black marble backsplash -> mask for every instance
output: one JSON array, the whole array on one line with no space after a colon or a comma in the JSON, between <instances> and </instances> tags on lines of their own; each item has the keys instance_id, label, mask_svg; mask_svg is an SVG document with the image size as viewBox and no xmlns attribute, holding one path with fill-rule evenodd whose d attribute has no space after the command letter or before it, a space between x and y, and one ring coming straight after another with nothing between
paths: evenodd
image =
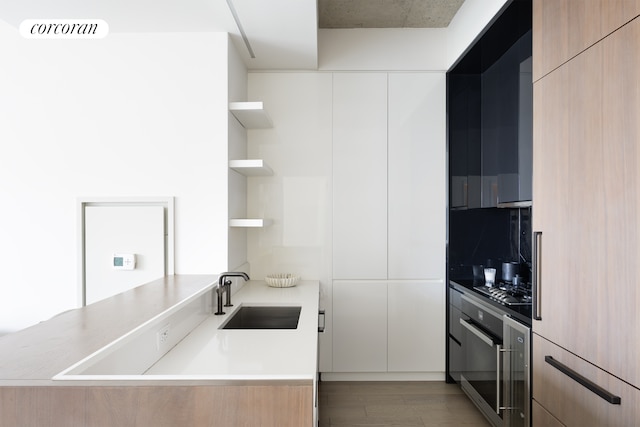
<instances>
[{"instance_id":1,"label":"black marble backsplash","mask_svg":"<svg viewBox=\"0 0 640 427\"><path fill-rule=\"evenodd\" d=\"M525 280L529 280L531 264L531 208L490 208L486 209L451 210L449 216L448 266L450 278L467 279L473 278L472 265L479 265L497 268L497 276L501 277L500 271L502 262L519 262L521 272L525 276Z\"/></svg>"}]
</instances>

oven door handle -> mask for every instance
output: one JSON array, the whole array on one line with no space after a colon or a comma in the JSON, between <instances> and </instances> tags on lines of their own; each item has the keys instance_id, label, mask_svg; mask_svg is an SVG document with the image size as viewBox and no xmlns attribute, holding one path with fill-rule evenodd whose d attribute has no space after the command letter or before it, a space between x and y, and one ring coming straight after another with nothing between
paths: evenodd
<instances>
[{"instance_id":1,"label":"oven door handle","mask_svg":"<svg viewBox=\"0 0 640 427\"><path fill-rule=\"evenodd\" d=\"M506 350L503 350L501 345L496 345L496 359L497 363L496 370L497 375L496 376L496 408L495 410L497 415L499 415L502 408L501 403L501 353Z\"/></svg>"},{"instance_id":2,"label":"oven door handle","mask_svg":"<svg viewBox=\"0 0 640 427\"><path fill-rule=\"evenodd\" d=\"M495 344L493 339L471 323L461 318L459 320L461 325L489 346L494 348Z\"/></svg>"}]
</instances>

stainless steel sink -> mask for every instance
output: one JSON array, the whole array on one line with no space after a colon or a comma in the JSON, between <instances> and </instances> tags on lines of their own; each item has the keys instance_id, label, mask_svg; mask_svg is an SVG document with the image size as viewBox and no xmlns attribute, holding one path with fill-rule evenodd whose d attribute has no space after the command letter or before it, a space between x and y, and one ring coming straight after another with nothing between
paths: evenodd
<instances>
[{"instance_id":1,"label":"stainless steel sink","mask_svg":"<svg viewBox=\"0 0 640 427\"><path fill-rule=\"evenodd\" d=\"M301 306L241 306L233 315L222 327L222 329L297 329L298 322L301 310Z\"/></svg>"}]
</instances>

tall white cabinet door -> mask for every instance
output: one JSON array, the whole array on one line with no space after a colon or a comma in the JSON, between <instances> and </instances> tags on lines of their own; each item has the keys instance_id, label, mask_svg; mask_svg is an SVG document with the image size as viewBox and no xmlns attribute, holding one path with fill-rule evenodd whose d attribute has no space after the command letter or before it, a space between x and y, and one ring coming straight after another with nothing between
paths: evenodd
<instances>
[{"instance_id":1,"label":"tall white cabinet door","mask_svg":"<svg viewBox=\"0 0 640 427\"><path fill-rule=\"evenodd\" d=\"M445 368L445 287L443 281L439 280L432 281L401 281L388 283L388 372L444 372Z\"/></svg>"},{"instance_id":2,"label":"tall white cabinet door","mask_svg":"<svg viewBox=\"0 0 640 427\"><path fill-rule=\"evenodd\" d=\"M333 278L338 279L387 279L387 75L376 73L335 73L333 85Z\"/></svg>"},{"instance_id":3,"label":"tall white cabinet door","mask_svg":"<svg viewBox=\"0 0 640 427\"><path fill-rule=\"evenodd\" d=\"M445 126L446 78L444 73L399 73L389 75L388 144L388 268L389 279L444 279L445 269L446 203L446 131Z\"/></svg>"},{"instance_id":4,"label":"tall white cabinet door","mask_svg":"<svg viewBox=\"0 0 640 427\"><path fill-rule=\"evenodd\" d=\"M333 281L333 372L387 372L387 282Z\"/></svg>"},{"instance_id":5,"label":"tall white cabinet door","mask_svg":"<svg viewBox=\"0 0 640 427\"><path fill-rule=\"evenodd\" d=\"M87 206L84 213L85 253L85 303L87 305L165 276L165 231L164 210L163 206ZM113 254L134 254L136 258L135 270L123 270L114 268Z\"/></svg>"}]
</instances>

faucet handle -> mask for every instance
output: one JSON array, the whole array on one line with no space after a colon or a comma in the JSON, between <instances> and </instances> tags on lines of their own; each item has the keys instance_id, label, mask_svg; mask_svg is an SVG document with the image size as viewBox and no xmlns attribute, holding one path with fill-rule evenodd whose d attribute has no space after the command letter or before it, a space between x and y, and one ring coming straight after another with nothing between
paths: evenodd
<instances>
[{"instance_id":1,"label":"faucet handle","mask_svg":"<svg viewBox=\"0 0 640 427\"><path fill-rule=\"evenodd\" d=\"M214 292L213 294L216 301L215 305L217 306L217 311L213 314L218 315L224 315L225 313L223 310L223 293L226 291L228 295L228 288L219 284L214 288Z\"/></svg>"},{"instance_id":2,"label":"faucet handle","mask_svg":"<svg viewBox=\"0 0 640 427\"><path fill-rule=\"evenodd\" d=\"M232 281L228 279L224 281L224 284L223 289L226 289L226 297L224 307L232 307L233 305L231 302L231 289Z\"/></svg>"}]
</instances>

